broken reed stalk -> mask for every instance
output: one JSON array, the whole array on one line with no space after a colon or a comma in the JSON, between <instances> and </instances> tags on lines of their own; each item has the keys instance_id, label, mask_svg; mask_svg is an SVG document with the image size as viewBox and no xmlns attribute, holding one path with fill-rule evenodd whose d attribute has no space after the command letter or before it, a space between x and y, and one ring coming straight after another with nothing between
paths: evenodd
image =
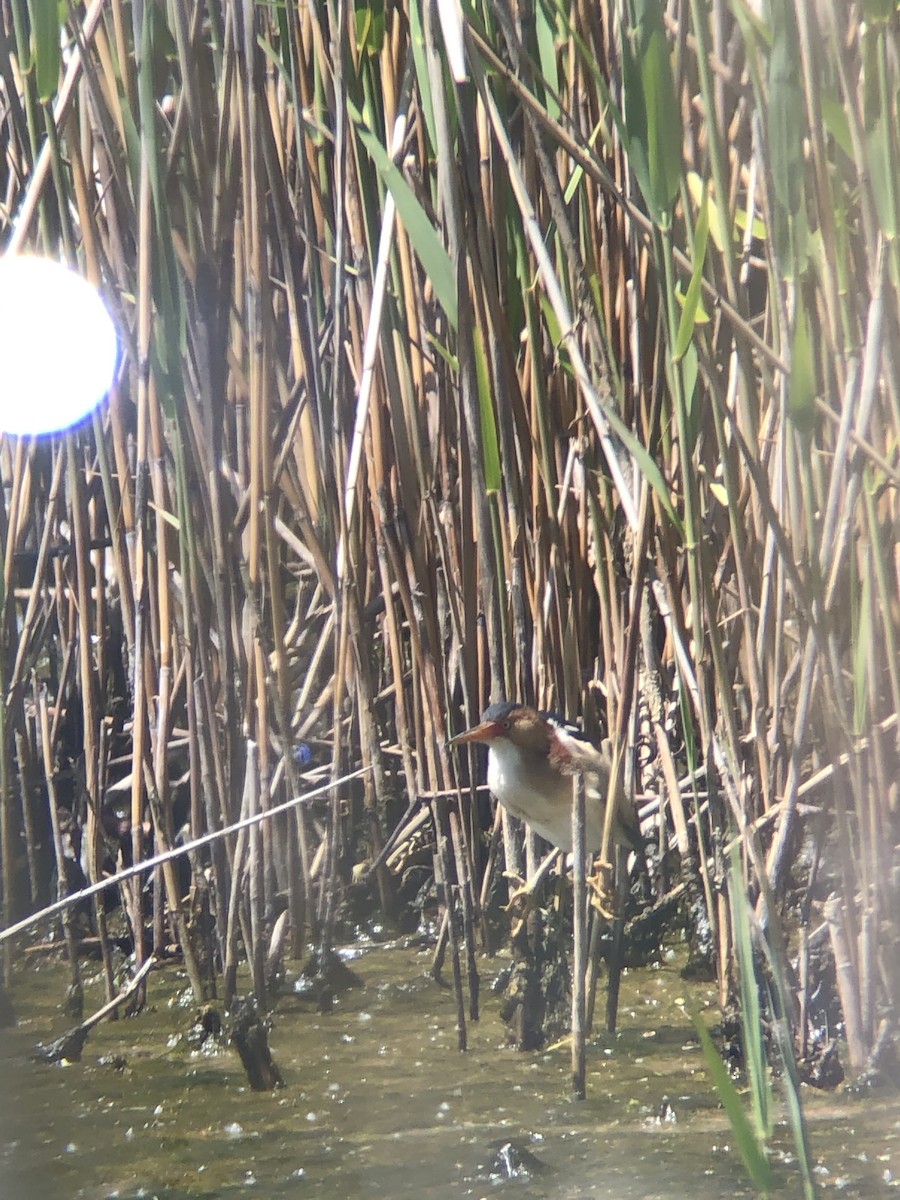
<instances>
[{"instance_id":1,"label":"broken reed stalk","mask_svg":"<svg viewBox=\"0 0 900 1200\"><path fill-rule=\"evenodd\" d=\"M458 812L451 808L448 816L457 882L456 894L459 898L466 958L466 976L469 994L469 1018L476 1022L480 1017L479 1002L480 978L477 961L478 941L476 931L470 860Z\"/></svg>"},{"instance_id":2,"label":"broken reed stalk","mask_svg":"<svg viewBox=\"0 0 900 1200\"><path fill-rule=\"evenodd\" d=\"M625 846L616 844L614 848L614 874L615 886L614 913L612 923L612 934L608 959L609 973L606 1006L606 1029L608 1033L615 1033L618 1019L618 1004L622 972L624 964L624 942L625 906L628 890L627 853Z\"/></svg>"},{"instance_id":3,"label":"broken reed stalk","mask_svg":"<svg viewBox=\"0 0 900 1200\"><path fill-rule=\"evenodd\" d=\"M334 788L330 794L325 823L325 835L320 849L319 890L317 952L319 970L324 973L327 969L333 952L340 883L339 870L339 847L341 836L341 808L338 789ZM340 738L335 738L335 761L337 761Z\"/></svg>"},{"instance_id":4,"label":"broken reed stalk","mask_svg":"<svg viewBox=\"0 0 900 1200\"><path fill-rule=\"evenodd\" d=\"M868 1056L868 1045L863 1024L858 975L855 967L851 948L853 944L848 913L837 900L833 899L826 905L825 914L834 959L838 990L845 1021L845 1030L851 1069L855 1075L860 1074L865 1067Z\"/></svg>"},{"instance_id":5,"label":"broken reed stalk","mask_svg":"<svg viewBox=\"0 0 900 1200\"><path fill-rule=\"evenodd\" d=\"M232 857L231 888L228 895L227 918L224 942L225 946L223 958L224 974L224 1001L226 1010L230 1010L237 991L238 957L238 938L240 930L247 926L243 906L246 898L245 879L247 872L249 825L245 825L238 830ZM245 783L240 820L249 820L248 808L249 784ZM245 945L250 946L249 937Z\"/></svg>"},{"instance_id":6,"label":"broken reed stalk","mask_svg":"<svg viewBox=\"0 0 900 1200\"><path fill-rule=\"evenodd\" d=\"M33 1057L45 1062L80 1061L83 1048L90 1030L107 1017L115 1019L119 1008L123 1004L132 996L144 991L146 977L158 962L152 953L119 993L110 998L102 1007L85 1020L49 1044L36 1047Z\"/></svg>"},{"instance_id":7,"label":"broken reed stalk","mask_svg":"<svg viewBox=\"0 0 900 1200\"><path fill-rule=\"evenodd\" d=\"M459 944L453 888L450 881L450 859L448 850L447 815L440 799L432 799L431 804L434 824L436 843L433 857L435 885L444 911L442 932L450 949L452 975L457 1014L457 1044L460 1051L465 1051L468 1046L468 1039Z\"/></svg>"},{"instance_id":8,"label":"broken reed stalk","mask_svg":"<svg viewBox=\"0 0 900 1200\"><path fill-rule=\"evenodd\" d=\"M2 889L3 917L6 921L10 921L14 907L13 831L12 802L12 775L11 752L5 705L0 705L0 759L0 840L0 860L3 874ZM10 989L12 970L12 955L10 946L4 946L0 958L0 991L6 992ZM0 605L0 654L5 643L4 606ZM20 765L20 789L24 792L25 774ZM32 856L29 852L28 860L30 881L34 878L31 868ZM0 664L0 687L6 674ZM30 829L26 825L26 839ZM34 887L32 883L32 899L34 899ZM34 845L29 838L28 845Z\"/></svg>"},{"instance_id":9,"label":"broken reed stalk","mask_svg":"<svg viewBox=\"0 0 900 1200\"><path fill-rule=\"evenodd\" d=\"M586 991L588 975L587 948L588 944L587 927L588 916L586 874L587 848L585 842L585 780L582 772L573 776L572 787L573 897L573 958L572 981L571 1034L572 1089L575 1100L586 1099L586 1045L587 1014Z\"/></svg>"},{"instance_id":10,"label":"broken reed stalk","mask_svg":"<svg viewBox=\"0 0 900 1200\"><path fill-rule=\"evenodd\" d=\"M265 893L266 854L261 821L257 819L247 827L248 851L247 873L249 885L248 894L248 912L245 930L245 947L250 966L256 1002L263 1013L267 1010L265 967L266 956L265 929L266 898ZM247 750L246 769L246 808L248 818L260 818L259 759L256 745L249 745Z\"/></svg>"},{"instance_id":11,"label":"broken reed stalk","mask_svg":"<svg viewBox=\"0 0 900 1200\"><path fill-rule=\"evenodd\" d=\"M58 903L64 905L62 920L70 977L67 999L67 1010L70 1015L80 1017L83 1009L83 992L77 948L71 917L71 906L65 903L68 898L67 865L51 754L46 689L41 687L36 697L39 716L42 758L48 798L57 876L57 889Z\"/></svg>"},{"instance_id":12,"label":"broken reed stalk","mask_svg":"<svg viewBox=\"0 0 900 1200\"><path fill-rule=\"evenodd\" d=\"M115 993L115 979L105 902L102 895L98 894L93 897L93 911L100 947L105 989L107 1001L111 1001ZM87 879L90 884L96 883L101 875L101 857L103 834L100 815L93 804L89 802L84 835L87 845ZM99 771L98 776L102 787L107 777L108 759L108 723L104 721L99 731L98 748Z\"/></svg>"},{"instance_id":13,"label":"broken reed stalk","mask_svg":"<svg viewBox=\"0 0 900 1200\"><path fill-rule=\"evenodd\" d=\"M19 789L20 809L25 846L29 901L32 910L39 906L37 841L33 810L28 789L31 776L31 758L28 743L23 732L18 729L15 734L16 760L20 765L19 773ZM10 836L12 823L5 825L6 835ZM2 818L5 823L10 821L10 815L8 811ZM7 862L4 870L12 870L11 862Z\"/></svg>"}]
</instances>

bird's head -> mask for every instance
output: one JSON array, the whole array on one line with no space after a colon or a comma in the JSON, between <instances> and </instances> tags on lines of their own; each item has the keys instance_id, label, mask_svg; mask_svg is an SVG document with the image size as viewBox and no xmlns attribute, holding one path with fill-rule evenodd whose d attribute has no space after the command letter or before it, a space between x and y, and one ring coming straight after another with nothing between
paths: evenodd
<instances>
[{"instance_id":1,"label":"bird's head","mask_svg":"<svg viewBox=\"0 0 900 1200\"><path fill-rule=\"evenodd\" d=\"M550 714L541 712L530 706L515 702L505 701L490 706L483 713L479 724L452 738L450 745L481 743L489 747L504 738L523 753L546 758L550 766L562 774L569 775L583 771L595 772L607 778L611 762L611 747L606 739L599 749L586 739L579 729Z\"/></svg>"},{"instance_id":2,"label":"bird's head","mask_svg":"<svg viewBox=\"0 0 900 1200\"><path fill-rule=\"evenodd\" d=\"M549 719L530 706L508 701L491 705L484 711L479 724L451 739L451 746L479 742L489 746L501 739L505 739L522 750L548 755L555 735L555 726Z\"/></svg>"}]
</instances>

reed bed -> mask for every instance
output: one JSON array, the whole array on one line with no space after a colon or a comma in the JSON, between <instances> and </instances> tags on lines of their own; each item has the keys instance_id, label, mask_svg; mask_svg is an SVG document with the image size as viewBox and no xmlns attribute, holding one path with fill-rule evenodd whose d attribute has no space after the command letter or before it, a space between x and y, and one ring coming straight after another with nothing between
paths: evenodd
<instances>
[{"instance_id":1,"label":"reed bed","mask_svg":"<svg viewBox=\"0 0 900 1200\"><path fill-rule=\"evenodd\" d=\"M478 1004L474 949L483 931L486 808L477 762L450 755L447 738L502 695L565 712L618 747L617 784L634 794L656 839L659 893L680 879L705 916L723 1004L738 996L735 912L749 923L760 981L777 978L790 1042L807 1065L842 1031L853 1076L877 1066L898 1011L897 768L900 656L898 277L897 13L891 3L607 0L530 6L405 4L71 3L63 29L29 25L42 6L6 0L0 64L0 236L4 247L63 257L98 285L119 329L123 358L107 404L82 427L50 440L3 440L0 786L4 923L50 902L50 847L63 894L73 853L93 883L119 861L163 860L119 884L139 968L149 954L177 944L198 1000L222 982L230 995L244 954L263 1005L273 939L290 931L290 952L329 951L353 875L375 881L369 904L396 916L404 886L383 852L401 817L431 812L434 881L451 920L444 923L458 988L460 1040ZM829 1024L810 997L822 974L833 973L839 1005ZM243 829L189 850L186 874L164 852L247 820ZM105 906L96 895L94 920L115 997ZM324 781L327 796L251 820ZM78 998L78 952L67 916L72 996ZM508 865L521 871L516 839L506 831ZM10 937L3 941L7 984L16 961Z\"/></svg>"}]
</instances>

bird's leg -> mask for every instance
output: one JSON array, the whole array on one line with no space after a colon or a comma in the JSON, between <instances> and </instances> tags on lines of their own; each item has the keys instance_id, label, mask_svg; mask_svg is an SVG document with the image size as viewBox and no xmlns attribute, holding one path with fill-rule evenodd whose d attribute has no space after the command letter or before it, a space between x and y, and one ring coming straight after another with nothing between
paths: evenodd
<instances>
[{"instance_id":1,"label":"bird's leg","mask_svg":"<svg viewBox=\"0 0 900 1200\"><path fill-rule=\"evenodd\" d=\"M560 854L559 849L553 849L542 861L532 876L524 881L518 876L513 873L505 872L503 876L514 882L514 886L504 910L511 913L515 921L520 921L524 919L535 903L535 893Z\"/></svg>"},{"instance_id":2,"label":"bird's leg","mask_svg":"<svg viewBox=\"0 0 900 1200\"><path fill-rule=\"evenodd\" d=\"M532 894L544 879L560 853L558 849L554 847L541 862L532 876L526 881L516 874L511 872L504 872L504 877L513 881L518 885L511 894L507 909L520 894Z\"/></svg>"}]
</instances>

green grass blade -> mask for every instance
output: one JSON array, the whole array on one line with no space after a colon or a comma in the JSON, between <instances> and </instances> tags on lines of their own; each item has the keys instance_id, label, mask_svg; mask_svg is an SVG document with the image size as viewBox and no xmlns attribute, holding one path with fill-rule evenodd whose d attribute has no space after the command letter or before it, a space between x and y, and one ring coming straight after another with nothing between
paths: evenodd
<instances>
[{"instance_id":1,"label":"green grass blade","mask_svg":"<svg viewBox=\"0 0 900 1200\"><path fill-rule=\"evenodd\" d=\"M669 488L658 464L644 445L613 410L606 408L605 414L611 427L620 438L637 462L641 472L659 498L674 527L683 535L683 525L673 506Z\"/></svg>"},{"instance_id":2,"label":"green grass blade","mask_svg":"<svg viewBox=\"0 0 900 1200\"><path fill-rule=\"evenodd\" d=\"M872 593L873 571L865 570L860 573L861 596L858 606L854 607L853 621L854 627L853 678L854 711L853 724L854 732L861 737L865 733L870 715L868 706L869 686L869 666L872 660Z\"/></svg>"},{"instance_id":3,"label":"green grass blade","mask_svg":"<svg viewBox=\"0 0 900 1200\"><path fill-rule=\"evenodd\" d=\"M697 318L701 295L703 272L709 229L709 207L708 188L705 184L694 239L694 258L692 274L684 302L678 328L673 356L676 362L681 360L690 345Z\"/></svg>"},{"instance_id":4,"label":"green grass blade","mask_svg":"<svg viewBox=\"0 0 900 1200\"><path fill-rule=\"evenodd\" d=\"M547 0L538 0L535 9L536 36L541 72L543 78L549 86L549 90L545 90L544 97L548 113L553 119L558 119L560 115L559 106L555 98L560 92L560 83L556 57L556 25L555 12L551 12L550 6Z\"/></svg>"},{"instance_id":5,"label":"green grass blade","mask_svg":"<svg viewBox=\"0 0 900 1200\"><path fill-rule=\"evenodd\" d=\"M431 84L426 55L420 3L416 0L412 0L409 7L410 39L418 87L419 101L424 118L432 153L434 153L438 144L435 126L434 106L431 91Z\"/></svg>"},{"instance_id":6,"label":"green grass blade","mask_svg":"<svg viewBox=\"0 0 900 1200\"><path fill-rule=\"evenodd\" d=\"M690 1011L689 1015L697 1031L708 1070L728 1118L737 1147L753 1185L761 1192L770 1192L775 1184L770 1164L758 1142L753 1128L747 1117L739 1094L715 1046L709 1033L698 1014Z\"/></svg>"},{"instance_id":7,"label":"green grass blade","mask_svg":"<svg viewBox=\"0 0 900 1200\"><path fill-rule=\"evenodd\" d=\"M812 340L807 311L802 288L798 288L791 358L791 372L788 394L788 415L798 429L810 433L817 422L816 397L816 382Z\"/></svg>"},{"instance_id":8,"label":"green grass blade","mask_svg":"<svg viewBox=\"0 0 900 1200\"><path fill-rule=\"evenodd\" d=\"M668 43L659 0L635 0L635 25L623 39L623 79L625 103L625 123L628 135L628 152L635 175L654 220L661 225L669 225L668 212L677 195L681 172L681 149L683 136L669 57Z\"/></svg>"},{"instance_id":9,"label":"green grass blade","mask_svg":"<svg viewBox=\"0 0 900 1200\"><path fill-rule=\"evenodd\" d=\"M424 209L374 133L366 124L360 112L352 103L348 101L348 109L360 139L390 191L415 251L453 328L458 326L458 310L455 277L449 255L441 242Z\"/></svg>"},{"instance_id":10,"label":"green grass blade","mask_svg":"<svg viewBox=\"0 0 900 1200\"><path fill-rule=\"evenodd\" d=\"M747 898L741 865L740 845L734 844L729 855L728 890L739 976L742 1033L746 1072L751 1095L757 1140L762 1144L772 1135L771 1086L762 1035L762 1018L753 955L751 931L752 916Z\"/></svg>"},{"instance_id":11,"label":"green grass blade","mask_svg":"<svg viewBox=\"0 0 900 1200\"><path fill-rule=\"evenodd\" d=\"M788 214L795 215L800 207L803 176L803 138L806 131L804 98L799 79L799 52L797 32L791 6L775 5L772 14L773 44L769 64L768 82L769 86L768 133L772 178L776 197Z\"/></svg>"},{"instance_id":12,"label":"green grass blade","mask_svg":"<svg viewBox=\"0 0 900 1200\"><path fill-rule=\"evenodd\" d=\"M498 492L501 486L502 478L499 444L495 416L493 407L490 375L483 335L479 327L474 328L474 352L478 390L485 482L485 487L488 492Z\"/></svg>"}]
</instances>

